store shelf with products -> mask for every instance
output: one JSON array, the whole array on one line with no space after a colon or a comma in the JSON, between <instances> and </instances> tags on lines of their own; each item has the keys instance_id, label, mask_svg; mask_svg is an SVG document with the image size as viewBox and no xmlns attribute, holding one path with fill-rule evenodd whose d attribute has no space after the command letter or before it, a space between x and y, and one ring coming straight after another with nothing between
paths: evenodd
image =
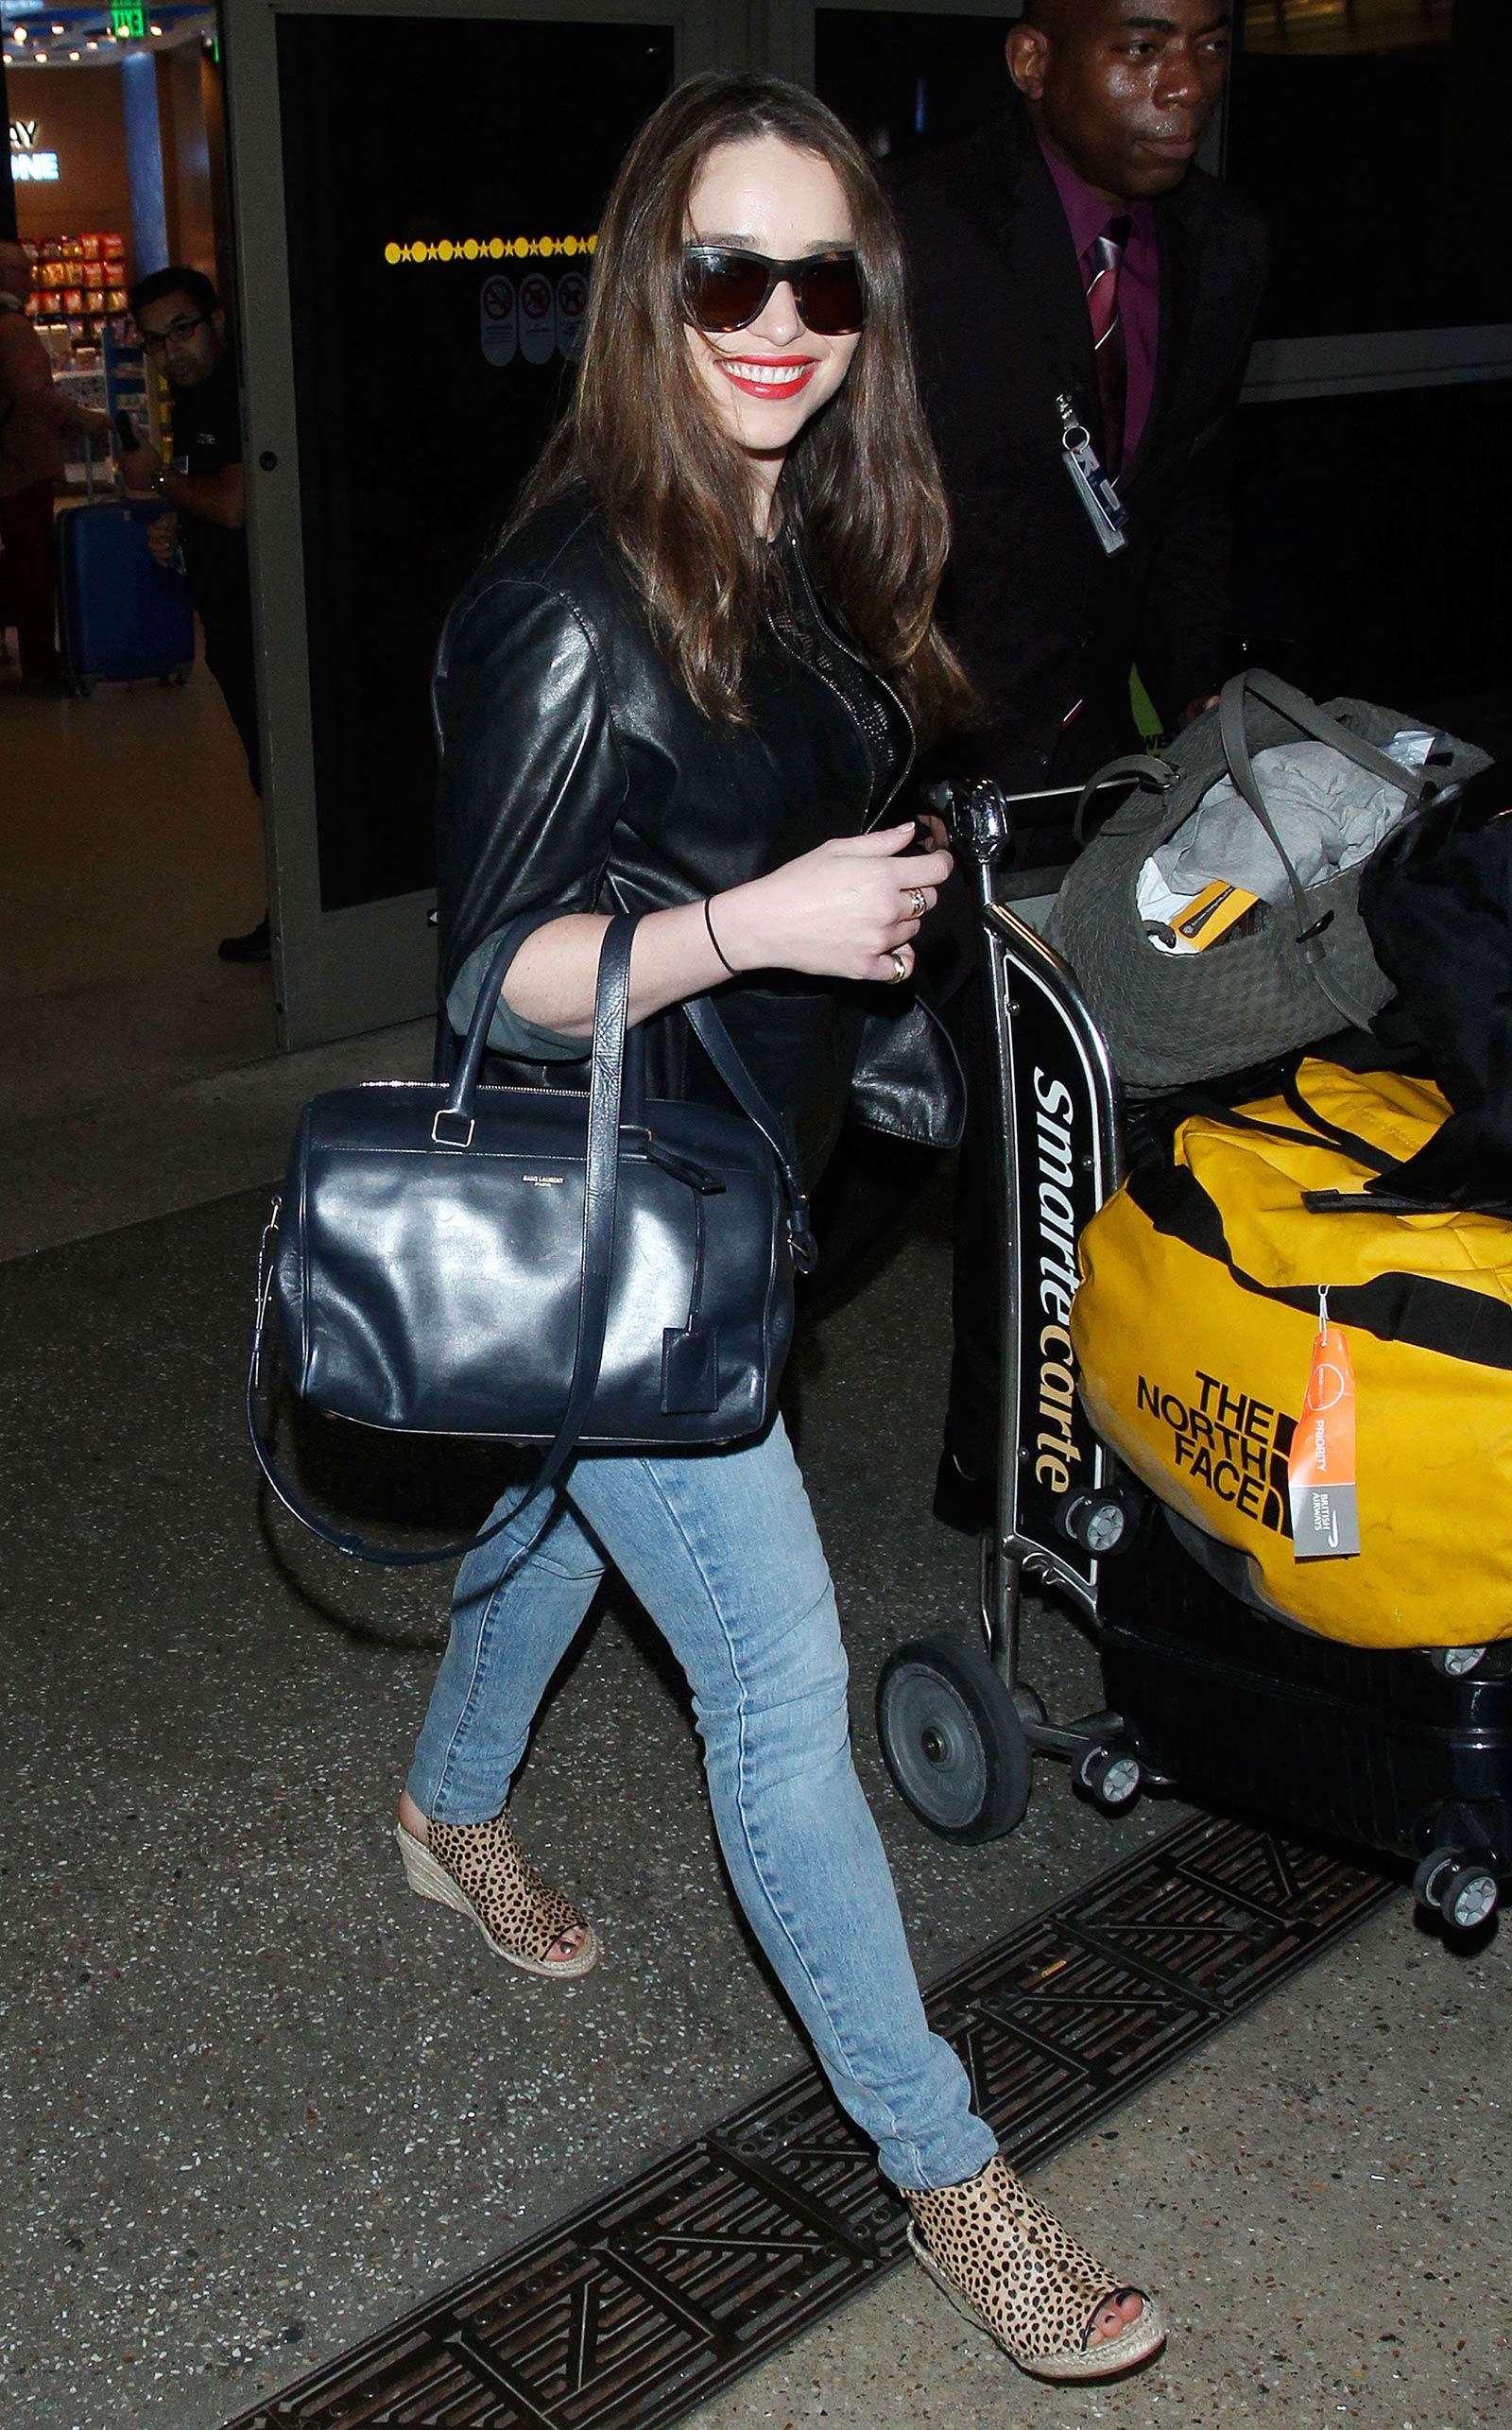
<instances>
[{"instance_id":1,"label":"store shelf with products","mask_svg":"<svg viewBox=\"0 0 1512 2430\"><path fill-rule=\"evenodd\" d=\"M115 334L124 336L127 312L127 250L124 236L117 230L87 233L30 236L22 241L32 265L31 289L26 311L42 330L62 328L71 341L98 343L111 321L121 324Z\"/></svg>"},{"instance_id":2,"label":"store shelf with products","mask_svg":"<svg viewBox=\"0 0 1512 2430\"><path fill-rule=\"evenodd\" d=\"M160 443L160 379L148 366L129 314L125 240L116 231L82 235L42 236L24 241L32 264L32 284L26 309L52 360L55 382L76 404L116 416L129 415L138 435ZM88 489L106 465L107 450L74 438L63 475L68 487Z\"/></svg>"}]
</instances>

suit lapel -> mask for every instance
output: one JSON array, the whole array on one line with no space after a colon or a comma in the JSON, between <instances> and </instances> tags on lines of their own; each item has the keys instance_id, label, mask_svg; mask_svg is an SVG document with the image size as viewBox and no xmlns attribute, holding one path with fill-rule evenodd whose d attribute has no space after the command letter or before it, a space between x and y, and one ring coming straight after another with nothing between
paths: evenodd
<instances>
[{"instance_id":1,"label":"suit lapel","mask_svg":"<svg viewBox=\"0 0 1512 2430\"><path fill-rule=\"evenodd\" d=\"M1151 407L1136 454L1126 472L1125 482L1135 482L1159 445L1183 388L1183 374L1191 360L1190 343L1200 267L1200 250L1179 206L1180 195L1156 206L1156 220L1160 265L1160 305L1156 372Z\"/></svg>"},{"instance_id":2,"label":"suit lapel","mask_svg":"<svg viewBox=\"0 0 1512 2430\"><path fill-rule=\"evenodd\" d=\"M1070 389L1079 410L1096 429L1100 407L1091 322L1071 231L1031 123L1021 103L1013 105L1006 118L997 120L983 132L992 140L982 155L984 173L981 195L985 224L1008 265L1007 289L1019 302L1018 325L997 332L997 349L1022 360L1026 353L1037 359L1046 392L1044 405L1048 426L1059 431L1054 402L1060 391Z\"/></svg>"}]
</instances>

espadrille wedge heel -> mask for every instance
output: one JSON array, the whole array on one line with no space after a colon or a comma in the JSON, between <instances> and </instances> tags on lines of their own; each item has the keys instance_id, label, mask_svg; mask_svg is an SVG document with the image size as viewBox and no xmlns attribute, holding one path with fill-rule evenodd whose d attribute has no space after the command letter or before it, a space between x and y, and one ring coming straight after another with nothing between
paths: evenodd
<instances>
[{"instance_id":1,"label":"espadrille wedge heel","mask_svg":"<svg viewBox=\"0 0 1512 2430\"><path fill-rule=\"evenodd\" d=\"M1138 2289L1117 2284L1022 2184L999 2155L978 2176L959 2186L904 2195L914 2215L908 2237L917 2259L959 2310L989 2334L1022 2370L1046 2380L1083 2383L1114 2376L1153 2355L1166 2339L1160 2307ZM1114 2337L1092 2338L1100 2316L1110 2302L1139 2294L1143 2310Z\"/></svg>"},{"instance_id":2,"label":"espadrille wedge heel","mask_svg":"<svg viewBox=\"0 0 1512 2430\"><path fill-rule=\"evenodd\" d=\"M471 1918L494 1954L529 1974L545 1977L579 1978L596 1965L601 1952L594 1932L563 1894L544 1884L524 1856L506 1814L478 1825L451 1825L432 1819L426 1844L399 1823L394 1834L409 1886L418 1894ZM564 1934L581 1930L583 1942L573 1956L551 1962L548 1954Z\"/></svg>"}]
</instances>

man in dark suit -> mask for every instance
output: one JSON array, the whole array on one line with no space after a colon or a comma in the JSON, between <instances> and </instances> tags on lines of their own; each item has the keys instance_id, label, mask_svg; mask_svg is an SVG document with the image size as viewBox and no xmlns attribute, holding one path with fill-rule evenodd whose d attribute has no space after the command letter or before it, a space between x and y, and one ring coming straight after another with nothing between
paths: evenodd
<instances>
[{"instance_id":1,"label":"man in dark suit","mask_svg":"<svg viewBox=\"0 0 1512 2430\"><path fill-rule=\"evenodd\" d=\"M1128 685L1134 664L1170 731L1204 706L1224 673L1230 519L1226 423L1237 397L1264 276L1266 236L1254 210L1192 164L1224 85L1229 43L1228 0L1031 0L1005 40L1012 91L1008 112L965 138L896 165L886 181L906 239L919 370L953 505L954 534L947 604L952 630L987 709L967 758L1015 793L1079 782L1108 757L1137 747ZM996 1238L989 1128L973 1120L964 1154L956 1264L956 1350L938 1511L966 1525L984 1518L995 1432L996 1353L984 1307L995 1303ZM1052 869L1071 856L1068 806L1024 807L1014 857L1020 870ZM982 1038L963 1038L978 1100L990 1078ZM1072 477L1066 440L1081 433L1085 485ZM1091 500L1103 474L1117 487Z\"/></svg>"}]
</instances>

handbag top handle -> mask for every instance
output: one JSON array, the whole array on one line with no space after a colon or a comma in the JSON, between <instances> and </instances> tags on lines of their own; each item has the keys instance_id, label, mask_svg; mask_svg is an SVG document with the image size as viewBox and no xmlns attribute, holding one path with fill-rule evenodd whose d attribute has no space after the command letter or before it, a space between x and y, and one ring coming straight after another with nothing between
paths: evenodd
<instances>
[{"instance_id":1,"label":"handbag top handle","mask_svg":"<svg viewBox=\"0 0 1512 2430\"><path fill-rule=\"evenodd\" d=\"M684 998L680 1008L706 1056L739 1108L765 1140L776 1162L789 1214L789 1234L799 1270L809 1271L817 1253L808 1220L807 1199L786 1115L768 1101L747 1069L711 998ZM507 923L486 972L444 1106L437 1112L432 1134L437 1144L466 1146L489 1030L507 973L529 936L562 915L557 906L536 907ZM617 1048L623 1102L618 1119L644 1125L644 1043L638 1026L630 1028L622 1014ZM621 912L611 916L604 943L619 922L628 923L624 948L627 965L637 914ZM601 1007L596 996L593 1037L583 1041L585 1057L592 1053L597 1067ZM598 989L604 989L606 970L601 948Z\"/></svg>"}]
</instances>

